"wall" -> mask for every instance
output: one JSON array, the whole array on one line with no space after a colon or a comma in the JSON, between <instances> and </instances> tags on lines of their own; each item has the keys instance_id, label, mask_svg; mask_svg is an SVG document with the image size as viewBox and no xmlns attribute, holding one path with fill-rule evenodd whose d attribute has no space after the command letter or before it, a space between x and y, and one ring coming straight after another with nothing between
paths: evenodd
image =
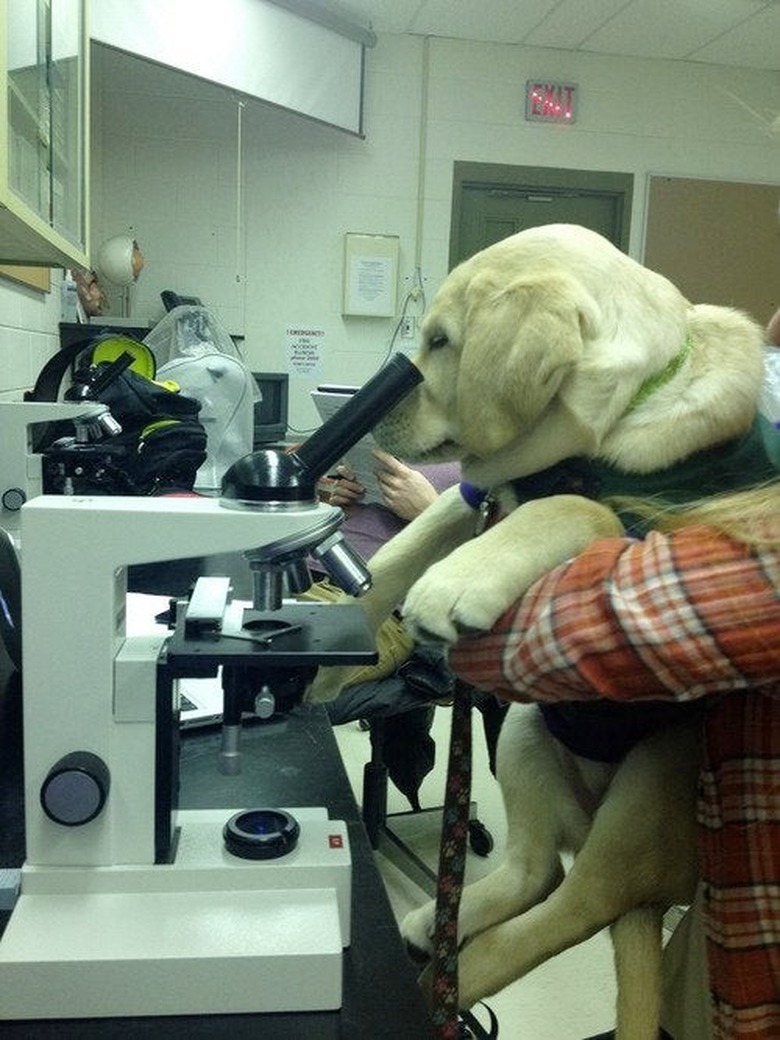
<instances>
[{"instance_id":1,"label":"wall","mask_svg":"<svg viewBox=\"0 0 780 1040\"><path fill-rule=\"evenodd\" d=\"M54 272L52 292L44 293L23 286L0 276L0 400L20 400L24 391L32 386L38 373L48 357L58 348L57 324L60 315L59 272Z\"/></svg>"},{"instance_id":2,"label":"wall","mask_svg":"<svg viewBox=\"0 0 780 1040\"><path fill-rule=\"evenodd\" d=\"M251 100L243 108L229 92L167 70L93 47L95 137L93 243L124 230L134 231L142 245L147 265L132 295L132 317L153 321L162 314L158 292L166 287L201 296L234 332L246 333L246 356L255 369L287 368L289 327L324 331L322 370L309 378L292 378L291 424L303 431L317 422L307 392L319 381L361 382L376 368L390 347L396 320L341 316L343 236L347 230L400 236L400 299L413 284L417 265L428 300L446 273L451 205L452 164L456 160L623 171L636 175L630 253L642 257L647 178L652 174L777 183L778 139L769 137L730 93L760 112L780 112L780 74L675 62L642 61L563 52L410 37L383 37L367 55L365 141ZM566 128L525 123L523 88L529 77L578 82L580 101L577 124ZM0 296L0 330L5 323L5 307Z\"/></svg>"}]
</instances>

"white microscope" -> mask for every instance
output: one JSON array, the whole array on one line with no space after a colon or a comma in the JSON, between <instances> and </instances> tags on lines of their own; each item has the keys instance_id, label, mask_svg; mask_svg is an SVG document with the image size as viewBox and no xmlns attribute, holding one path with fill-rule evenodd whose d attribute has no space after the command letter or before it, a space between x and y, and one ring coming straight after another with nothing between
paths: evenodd
<instances>
[{"instance_id":1,"label":"white microscope","mask_svg":"<svg viewBox=\"0 0 780 1040\"><path fill-rule=\"evenodd\" d=\"M304 558L313 550L356 592L371 580L340 538L341 511L316 501L316 480L422 377L410 361L400 354L293 454L263 451L240 460L226 475L221 499L181 498L38 496L22 508L22 565L24 744L27 858L22 871L21 892L0 944L0 1017L10 1020L329 1010L341 1007L343 949L350 941L351 866L345 823L328 819L326 808L235 807L223 810L178 811L178 677L223 674L225 728L221 758L228 771L235 759L242 703L259 689L272 696L278 680L287 692L292 676L301 673L301 690L316 666L374 660L374 641L358 607L282 602L282 593L305 585ZM126 636L126 569L131 564L243 551L255 577L253 605L230 603L227 579L201 581L189 601L178 604L172 635Z\"/></svg>"},{"instance_id":2,"label":"white microscope","mask_svg":"<svg viewBox=\"0 0 780 1040\"><path fill-rule=\"evenodd\" d=\"M14 401L0 403L0 526L9 533L18 547L22 504L44 492L43 457L34 447L35 431L47 424L70 420L74 423L76 440L84 443L102 436L112 436L120 430L105 404L87 401L81 402Z\"/></svg>"}]
</instances>

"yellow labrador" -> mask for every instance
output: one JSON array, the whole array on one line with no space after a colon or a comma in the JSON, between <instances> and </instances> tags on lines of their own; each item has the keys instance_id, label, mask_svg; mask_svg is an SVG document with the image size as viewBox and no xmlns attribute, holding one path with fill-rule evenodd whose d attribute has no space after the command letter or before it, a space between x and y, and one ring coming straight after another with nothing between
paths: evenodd
<instances>
[{"instance_id":1,"label":"yellow labrador","mask_svg":"<svg viewBox=\"0 0 780 1040\"><path fill-rule=\"evenodd\" d=\"M572 493L517 503L510 483L574 457L600 460L626 473L645 474L664 470L695 452L743 435L753 421L762 373L762 333L750 319L732 309L690 304L669 281L632 260L594 232L567 224L529 229L487 248L452 271L435 297L423 323L418 365L425 378L374 430L383 448L409 461L461 460L466 481L497 494L508 516L474 538L474 510L454 487L372 558L374 587L362 602L375 625L401 600L411 633L452 643L463 632L487 629L537 577L600 537L618 534L621 525L605 506ZM505 860L494 872L464 890L460 919L459 1000L466 1009L550 957L611 925L618 973L618 1036L623 1040L656 1040L660 1005L661 916L667 904L689 902L695 882L694 815L696 724L685 721L644 738L617 764L596 762L573 753L550 734L536 705L512 705L498 745L498 775L507 812L508 844ZM434 923L433 903L411 913L401 927L409 944L430 954ZM337 670L322 670L311 694L315 700L334 696L345 676ZM564 876L560 856L565 850L574 854L573 866Z\"/></svg>"}]
</instances>

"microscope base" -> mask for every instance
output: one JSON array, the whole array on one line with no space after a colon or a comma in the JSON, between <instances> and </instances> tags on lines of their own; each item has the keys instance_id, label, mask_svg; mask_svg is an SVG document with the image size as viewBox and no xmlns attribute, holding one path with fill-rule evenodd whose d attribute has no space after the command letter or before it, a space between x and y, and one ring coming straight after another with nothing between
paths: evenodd
<instances>
[{"instance_id":1,"label":"microscope base","mask_svg":"<svg viewBox=\"0 0 780 1040\"><path fill-rule=\"evenodd\" d=\"M350 862L345 824L328 819L324 809L291 809L302 829L297 849L277 860L240 860L223 850L222 827L232 813L229 809L180 812L181 835L175 863L161 865L83 868L24 868L21 894L0 945L0 983L3 1019L92 1018L159 1015L251 1013L339 1009L342 1001L342 952L349 943Z\"/></svg>"}]
</instances>

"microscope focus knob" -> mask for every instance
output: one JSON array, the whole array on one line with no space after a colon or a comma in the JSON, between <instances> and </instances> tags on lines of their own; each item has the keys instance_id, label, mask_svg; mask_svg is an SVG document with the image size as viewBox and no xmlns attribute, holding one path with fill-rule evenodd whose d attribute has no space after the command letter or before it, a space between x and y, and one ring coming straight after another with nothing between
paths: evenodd
<instances>
[{"instance_id":1,"label":"microscope focus knob","mask_svg":"<svg viewBox=\"0 0 780 1040\"><path fill-rule=\"evenodd\" d=\"M268 719L272 717L276 710L276 698L268 686L264 685L256 696L254 703L254 714L261 719Z\"/></svg>"},{"instance_id":2,"label":"microscope focus knob","mask_svg":"<svg viewBox=\"0 0 780 1040\"><path fill-rule=\"evenodd\" d=\"M96 818L104 807L110 789L110 773L104 761L92 752L76 751L66 755L53 765L41 787L40 800L43 810L53 822L66 826L80 826Z\"/></svg>"},{"instance_id":3,"label":"microscope focus knob","mask_svg":"<svg viewBox=\"0 0 780 1040\"><path fill-rule=\"evenodd\" d=\"M6 488L2 495L2 505L6 510L15 512L21 509L26 500L26 495L23 489L16 487Z\"/></svg>"}]
</instances>

